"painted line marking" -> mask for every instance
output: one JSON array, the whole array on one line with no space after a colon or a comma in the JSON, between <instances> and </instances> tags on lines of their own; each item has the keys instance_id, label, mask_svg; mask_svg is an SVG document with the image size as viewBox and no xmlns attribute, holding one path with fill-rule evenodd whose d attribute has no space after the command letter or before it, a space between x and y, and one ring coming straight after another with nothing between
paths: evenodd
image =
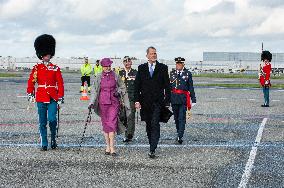
<instances>
[{"instance_id":1,"label":"painted line marking","mask_svg":"<svg viewBox=\"0 0 284 188\"><path fill-rule=\"evenodd\" d=\"M8 126L6 127L11 126L9 127L14 126L23 126L34 127L38 127L34 124L0 124L0 126Z\"/></svg>"},{"instance_id":2,"label":"painted line marking","mask_svg":"<svg viewBox=\"0 0 284 188\"><path fill-rule=\"evenodd\" d=\"M280 100L271 100L274 102L280 102Z\"/></svg>"},{"instance_id":3,"label":"painted line marking","mask_svg":"<svg viewBox=\"0 0 284 188\"><path fill-rule=\"evenodd\" d=\"M226 100L228 98L218 98L216 99L222 100Z\"/></svg>"},{"instance_id":4,"label":"painted line marking","mask_svg":"<svg viewBox=\"0 0 284 188\"><path fill-rule=\"evenodd\" d=\"M250 101L255 101L257 99L246 99Z\"/></svg>"},{"instance_id":5,"label":"painted line marking","mask_svg":"<svg viewBox=\"0 0 284 188\"><path fill-rule=\"evenodd\" d=\"M16 97L21 98L27 98L27 96L26 95L22 96L20 95Z\"/></svg>"},{"instance_id":6,"label":"painted line marking","mask_svg":"<svg viewBox=\"0 0 284 188\"><path fill-rule=\"evenodd\" d=\"M230 144L185 144L181 145L171 144L160 144L159 143L158 148L206 148L248 148L254 146L254 143L248 143L244 144L240 143L232 143ZM0 147L40 147L40 144L30 143L0 143ZM116 147L125 148L147 148L150 146L147 144L117 144ZM105 147L105 144L82 144L81 146L84 148L101 148ZM79 147L79 144L58 144L59 148L75 148ZM274 144L268 143L270 144L261 144L257 146L260 147L270 147L268 148L275 147L279 147L283 148L283 144Z\"/></svg>"},{"instance_id":7,"label":"painted line marking","mask_svg":"<svg viewBox=\"0 0 284 188\"><path fill-rule=\"evenodd\" d=\"M262 135L265 125L267 121L267 118L264 118L258 130L257 136L256 137L255 142L251 149L249 158L246 165L244 172L242 176L241 181L238 187L239 188L244 188L246 187L249 180L254 163L255 157L256 157L257 149L260 143Z\"/></svg>"},{"instance_id":8,"label":"painted line marking","mask_svg":"<svg viewBox=\"0 0 284 188\"><path fill-rule=\"evenodd\" d=\"M158 148L184 148L203 147L223 147L227 148L227 147L231 148L246 147L250 147L253 145L251 144L186 144L182 145L172 144L160 144L159 143ZM25 144L15 143L0 143L0 147L40 147L40 144L24 143ZM116 147L127 148L149 148L149 144L117 144ZM97 148L105 147L105 144L82 144L82 147L92 147L90 148L99 147ZM59 147L66 148L70 148L74 147L75 148L81 146L78 144L58 144Z\"/></svg>"}]
</instances>

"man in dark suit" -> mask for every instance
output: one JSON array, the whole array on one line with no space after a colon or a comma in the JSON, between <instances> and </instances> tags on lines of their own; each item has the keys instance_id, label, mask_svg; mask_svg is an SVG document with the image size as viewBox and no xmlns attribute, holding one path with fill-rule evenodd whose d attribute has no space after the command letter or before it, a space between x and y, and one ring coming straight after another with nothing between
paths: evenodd
<instances>
[{"instance_id":1,"label":"man in dark suit","mask_svg":"<svg viewBox=\"0 0 284 188\"><path fill-rule=\"evenodd\" d=\"M141 120L146 122L146 131L150 146L149 158L155 158L155 152L160 136L160 118L161 108L165 106L169 108L170 102L170 96L171 92L168 72L168 67L164 64L157 62L157 55L156 50L154 47L150 47L146 50L147 54L148 62L138 66L138 70L135 81L134 85L134 89L135 109L141 109L140 116L141 114Z\"/></svg>"}]
</instances>

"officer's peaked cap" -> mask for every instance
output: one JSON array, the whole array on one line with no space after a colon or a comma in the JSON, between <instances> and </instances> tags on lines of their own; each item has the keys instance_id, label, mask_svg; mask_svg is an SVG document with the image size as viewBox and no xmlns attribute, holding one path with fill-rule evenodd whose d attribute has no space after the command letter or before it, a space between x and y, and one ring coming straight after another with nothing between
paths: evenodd
<instances>
[{"instance_id":1,"label":"officer's peaked cap","mask_svg":"<svg viewBox=\"0 0 284 188\"><path fill-rule=\"evenodd\" d=\"M263 62L266 58L270 63L272 59L272 54L268 51L263 51L261 55L261 59Z\"/></svg>"},{"instance_id":2,"label":"officer's peaked cap","mask_svg":"<svg viewBox=\"0 0 284 188\"><path fill-rule=\"evenodd\" d=\"M184 63L185 59L181 57L177 57L176 59L175 57L175 62L178 63Z\"/></svg>"},{"instance_id":3,"label":"officer's peaked cap","mask_svg":"<svg viewBox=\"0 0 284 188\"><path fill-rule=\"evenodd\" d=\"M53 57L55 54L55 50L56 42L53 36L52 35L44 34L39 36L35 39L34 45L34 49L35 47L36 54L39 59L43 59L41 58L46 55L51 55Z\"/></svg>"},{"instance_id":4,"label":"officer's peaked cap","mask_svg":"<svg viewBox=\"0 0 284 188\"><path fill-rule=\"evenodd\" d=\"M128 61L130 61L131 60L129 56L125 56L123 59L123 62Z\"/></svg>"}]
</instances>

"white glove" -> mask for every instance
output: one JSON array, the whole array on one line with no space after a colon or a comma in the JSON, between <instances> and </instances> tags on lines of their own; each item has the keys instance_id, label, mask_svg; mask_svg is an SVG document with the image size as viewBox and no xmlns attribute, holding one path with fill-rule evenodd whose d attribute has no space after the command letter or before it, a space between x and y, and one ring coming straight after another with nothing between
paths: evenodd
<instances>
[{"instance_id":1,"label":"white glove","mask_svg":"<svg viewBox=\"0 0 284 188\"><path fill-rule=\"evenodd\" d=\"M35 100L35 96L33 94L29 93L28 95L27 93L28 99L29 102L34 102Z\"/></svg>"},{"instance_id":2,"label":"white glove","mask_svg":"<svg viewBox=\"0 0 284 188\"><path fill-rule=\"evenodd\" d=\"M62 97L63 98L59 98L57 102L58 105L59 103L59 105L64 103L64 98Z\"/></svg>"},{"instance_id":3,"label":"white glove","mask_svg":"<svg viewBox=\"0 0 284 188\"><path fill-rule=\"evenodd\" d=\"M191 105L193 108L196 104L197 103L192 103Z\"/></svg>"},{"instance_id":4,"label":"white glove","mask_svg":"<svg viewBox=\"0 0 284 188\"><path fill-rule=\"evenodd\" d=\"M267 79L265 82L265 85L268 85L269 83L269 81Z\"/></svg>"}]
</instances>

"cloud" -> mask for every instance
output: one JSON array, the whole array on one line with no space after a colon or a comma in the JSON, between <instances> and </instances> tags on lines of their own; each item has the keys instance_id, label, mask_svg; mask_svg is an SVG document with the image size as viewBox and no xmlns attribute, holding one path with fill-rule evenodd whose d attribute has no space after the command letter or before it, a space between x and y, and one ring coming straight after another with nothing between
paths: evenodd
<instances>
[{"instance_id":1,"label":"cloud","mask_svg":"<svg viewBox=\"0 0 284 188\"><path fill-rule=\"evenodd\" d=\"M210 9L215 6L221 2L223 1L221 0L190 0L186 0L184 3L185 12L186 14L197 13L209 10Z\"/></svg>"},{"instance_id":2,"label":"cloud","mask_svg":"<svg viewBox=\"0 0 284 188\"><path fill-rule=\"evenodd\" d=\"M264 35L279 34L283 34L284 32L284 25L279 23L283 22L284 14L284 8L277 8L273 10L266 16L268 17L263 18L263 19L261 23L252 27L247 30L247 34L251 36L256 35Z\"/></svg>"},{"instance_id":3,"label":"cloud","mask_svg":"<svg viewBox=\"0 0 284 188\"><path fill-rule=\"evenodd\" d=\"M36 2L36 0L12 0L8 1L0 2L0 19L8 19L17 17L29 12L33 10L35 6Z\"/></svg>"},{"instance_id":4,"label":"cloud","mask_svg":"<svg viewBox=\"0 0 284 188\"><path fill-rule=\"evenodd\" d=\"M94 1L82 0L50 0L46 1L34 0L1 0L0 5L0 40L1 44L0 49L1 55L10 55L14 51L13 55L22 56L28 56L34 53L33 44L34 38L43 33L48 33L54 35L57 41L57 55L66 57L88 54L100 57L119 55L127 55L145 58L145 49L151 45L157 47L160 58L171 59L176 56L183 56L198 60L202 60L202 52L208 50L212 51L216 50L241 51L259 49L258 44L264 41L269 48L280 50L282 45L279 41L284 41L284 27L282 23L284 16L284 2L279 0L178 0L98 0Z\"/></svg>"}]
</instances>

